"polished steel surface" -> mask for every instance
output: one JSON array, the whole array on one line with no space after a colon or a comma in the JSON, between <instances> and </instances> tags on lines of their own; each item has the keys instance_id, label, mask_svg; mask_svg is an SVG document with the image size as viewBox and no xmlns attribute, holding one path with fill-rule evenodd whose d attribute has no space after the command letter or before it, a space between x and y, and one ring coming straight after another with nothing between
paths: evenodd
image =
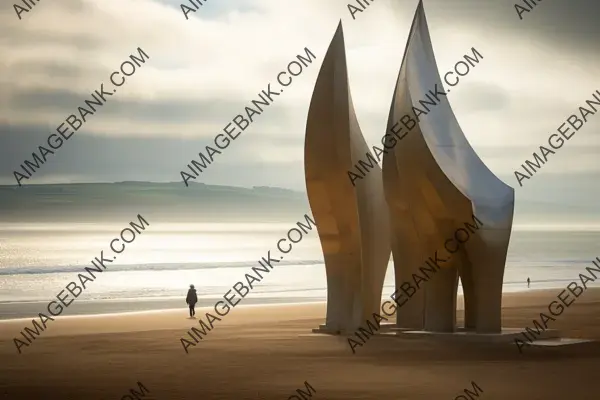
<instances>
[{"instance_id":1,"label":"polished steel surface","mask_svg":"<svg viewBox=\"0 0 600 400\"><path fill-rule=\"evenodd\" d=\"M396 287L405 281L413 282L413 273L424 275L417 270L436 252L446 259L448 254L444 249L444 242L468 221L472 223L474 215L483 223L439 271L435 273L397 313L397 326L404 328L452 333L456 327L456 294L459 275L463 285L465 296L465 326L479 333L501 332L501 306L503 277L513 218L514 190L495 176L480 159L470 145L460 127L446 97L442 95L437 105L430 106L427 115L421 115L417 124L409 132L402 124L395 125L406 113L417 122L413 107L424 109L418 100L431 100L436 84L439 90L443 90L432 47L422 2L420 2L415 15L397 81L389 114L387 132L394 126L404 128L400 136L408 132L383 158L383 183L390 214ZM484 126L477 134L485 134Z\"/></svg>"},{"instance_id":2,"label":"polished steel surface","mask_svg":"<svg viewBox=\"0 0 600 400\"><path fill-rule=\"evenodd\" d=\"M340 22L324 59L314 88L307 119L305 143L305 175L308 198L319 236L324 256L328 290L327 301L326 329L335 332L352 332L364 324L367 319L372 320L372 312L379 312L383 283L390 256L389 217L383 191L381 168L377 165L355 188L346 174L369 150L356 118L349 88L343 30Z\"/></svg>"}]
</instances>

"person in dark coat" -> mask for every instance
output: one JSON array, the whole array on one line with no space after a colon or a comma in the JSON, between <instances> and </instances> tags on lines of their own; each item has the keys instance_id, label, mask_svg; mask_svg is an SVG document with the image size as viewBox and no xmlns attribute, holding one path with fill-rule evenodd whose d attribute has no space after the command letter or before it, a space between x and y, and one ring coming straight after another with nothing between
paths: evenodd
<instances>
[{"instance_id":1,"label":"person in dark coat","mask_svg":"<svg viewBox=\"0 0 600 400\"><path fill-rule=\"evenodd\" d=\"M198 300L197 299L196 288L195 290L193 283L191 286L190 284L190 288L188 291L186 299L186 302L189 306L190 317L194 317L195 315L195 304L196 304Z\"/></svg>"}]
</instances>

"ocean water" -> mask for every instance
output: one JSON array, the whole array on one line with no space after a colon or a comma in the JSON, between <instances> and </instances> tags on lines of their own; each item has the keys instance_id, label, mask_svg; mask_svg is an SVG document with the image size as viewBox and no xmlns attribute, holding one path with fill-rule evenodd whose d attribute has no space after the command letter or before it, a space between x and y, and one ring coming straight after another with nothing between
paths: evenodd
<instances>
[{"instance_id":1,"label":"ocean water","mask_svg":"<svg viewBox=\"0 0 600 400\"><path fill-rule=\"evenodd\" d=\"M185 297L189 284L196 284L200 305L211 305L238 281L244 280L244 274L271 250L271 256L280 254L276 247L277 242L295 223L181 223L177 224L156 224L146 227L113 263L107 264L107 270L96 274L96 280L87 283L87 288L63 315L185 307ZM77 274L104 250L105 257L113 254L109 247L110 242L126 225L108 224L0 224L0 319L37 315L70 281L77 281ZM530 276L532 289L561 288L574 279L599 255L600 229L569 227L517 227L512 235L504 281L504 292L527 290L525 280ZM313 228L257 285L241 304L326 301L326 277L317 235ZM394 290L394 267L390 261L383 291L385 298Z\"/></svg>"}]
</instances>

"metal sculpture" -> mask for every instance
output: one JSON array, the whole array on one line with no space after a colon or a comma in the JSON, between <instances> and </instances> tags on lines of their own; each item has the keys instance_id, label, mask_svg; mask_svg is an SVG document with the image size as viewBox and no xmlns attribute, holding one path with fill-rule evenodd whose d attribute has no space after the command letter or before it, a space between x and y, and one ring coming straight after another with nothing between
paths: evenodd
<instances>
[{"instance_id":1,"label":"metal sculpture","mask_svg":"<svg viewBox=\"0 0 600 400\"><path fill-rule=\"evenodd\" d=\"M349 89L343 30L340 22L326 54L315 85L307 118L304 159L307 194L324 255L327 281L327 309L326 322L321 331L332 333L352 332L373 316L372 312L379 312L383 283L390 255L389 219L383 191L381 169L377 164L355 188L348 178L347 171L369 152L356 117Z\"/></svg>"},{"instance_id":2,"label":"metal sculpture","mask_svg":"<svg viewBox=\"0 0 600 400\"><path fill-rule=\"evenodd\" d=\"M512 225L514 204L514 190L495 176L479 158L465 137L445 96L438 93L442 85L434 55L422 1L416 10L398 77L389 114L387 132L393 132L399 141L383 157L383 185L390 212L392 231L392 249L397 287L403 282L412 280L412 274L420 274L419 269L429 257L443 249L444 242L475 215L483 224L450 258L431 280L397 311L397 327L439 332L454 332L456 328L456 295L459 275L463 286L465 302L465 328L481 333L499 333L501 329L501 307L503 276Z\"/></svg>"}]
</instances>

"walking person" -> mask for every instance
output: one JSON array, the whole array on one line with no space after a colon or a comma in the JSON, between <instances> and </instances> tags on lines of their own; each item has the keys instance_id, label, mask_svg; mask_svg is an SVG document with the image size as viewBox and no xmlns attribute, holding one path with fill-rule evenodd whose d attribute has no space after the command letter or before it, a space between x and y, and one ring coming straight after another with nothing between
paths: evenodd
<instances>
[{"instance_id":1,"label":"walking person","mask_svg":"<svg viewBox=\"0 0 600 400\"><path fill-rule=\"evenodd\" d=\"M528 276L527 281L528 288L530 288L530 279Z\"/></svg>"},{"instance_id":2,"label":"walking person","mask_svg":"<svg viewBox=\"0 0 600 400\"><path fill-rule=\"evenodd\" d=\"M193 318L195 315L195 304L196 304L198 300L197 299L196 289L195 289L193 284L191 284L187 294L186 301L189 307L190 318Z\"/></svg>"}]
</instances>

